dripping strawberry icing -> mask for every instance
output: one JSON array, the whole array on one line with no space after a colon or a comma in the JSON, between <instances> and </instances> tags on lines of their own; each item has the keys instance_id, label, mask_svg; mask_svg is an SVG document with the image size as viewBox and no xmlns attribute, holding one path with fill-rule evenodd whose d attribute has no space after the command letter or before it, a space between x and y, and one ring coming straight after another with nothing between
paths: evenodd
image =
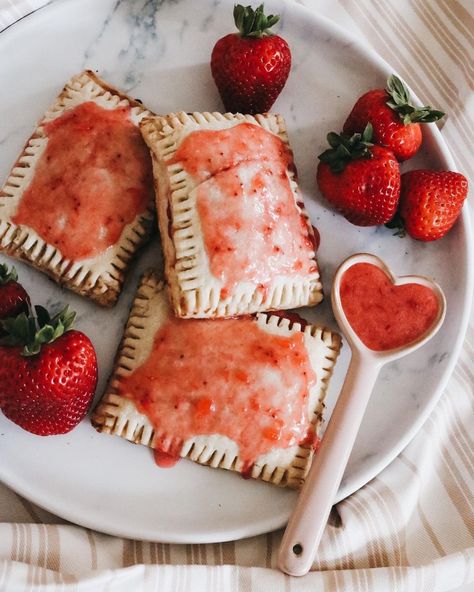
<instances>
[{"instance_id":1,"label":"dripping strawberry icing","mask_svg":"<svg viewBox=\"0 0 474 592\"><path fill-rule=\"evenodd\" d=\"M180 459L180 457L178 456L171 455L159 449L154 449L153 454L154 460L157 466L161 468L171 468L175 466Z\"/></svg>"},{"instance_id":2,"label":"dripping strawberry icing","mask_svg":"<svg viewBox=\"0 0 474 592\"><path fill-rule=\"evenodd\" d=\"M217 320L184 320L171 318L156 332L151 353L142 365L121 381L121 394L133 400L139 410L149 418L155 429L155 447L177 458L185 441L195 436L217 434L228 437L238 445L244 469L248 469L257 458L275 448L285 448L298 444L312 442L314 435L307 411L309 390L316 380L304 343L304 334L299 332L286 336L272 334L262 330L254 319L248 318Z\"/></svg>"}]
</instances>

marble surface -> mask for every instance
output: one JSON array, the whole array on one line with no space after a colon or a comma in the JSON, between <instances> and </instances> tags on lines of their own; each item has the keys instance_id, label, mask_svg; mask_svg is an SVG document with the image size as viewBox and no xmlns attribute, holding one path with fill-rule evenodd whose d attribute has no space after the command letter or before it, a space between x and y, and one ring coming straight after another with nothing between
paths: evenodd
<instances>
[{"instance_id":1,"label":"marble surface","mask_svg":"<svg viewBox=\"0 0 474 592\"><path fill-rule=\"evenodd\" d=\"M302 8L279 1L266 2L269 11L282 13L280 32L289 42L294 57L290 79L273 109L285 115L298 169L301 189L313 224L320 230L321 246L318 255L326 298L316 309L304 311L309 319L336 328L328 297L335 269L342 260L356 252L371 252L383 258L397 274L420 274L432 277L446 292L448 307L445 324L432 342L414 354L385 367L376 386L339 493L341 499L372 478L410 440L435 403L455 361L466 320L466 304L470 288L467 213L448 237L431 245L396 237L386 228L356 228L328 207L315 186L316 157L325 147L326 132L339 130L356 97L370 87L382 86L390 70L386 64L328 22L320 20ZM223 109L209 71L209 55L215 40L232 29L231 1L202 0L198 6L189 0L58 0L7 30L0 37L0 53L11 57L0 62L0 178L4 178L39 117L68 78L85 67L95 70L106 80L132 94L158 113ZM42 439L28 435L0 416L0 478L31 500L73 521L108 532L144 539L183 542L207 542L253 535L285 524L296 494L241 479L237 476L183 462L169 471L156 469L149 450L95 432L86 421L69 435ZM50 280L21 264L17 265L22 281L38 303L50 306L67 302L78 311L78 327L90 335L98 351L100 367L99 397L103 390L140 273L148 266L162 267L159 244L156 238L134 263L118 306L109 312L55 286ZM425 167L452 168L453 164L436 127L429 126L421 153L402 169ZM348 346L344 347L328 395L328 416L341 386L350 357Z\"/></svg>"}]
</instances>

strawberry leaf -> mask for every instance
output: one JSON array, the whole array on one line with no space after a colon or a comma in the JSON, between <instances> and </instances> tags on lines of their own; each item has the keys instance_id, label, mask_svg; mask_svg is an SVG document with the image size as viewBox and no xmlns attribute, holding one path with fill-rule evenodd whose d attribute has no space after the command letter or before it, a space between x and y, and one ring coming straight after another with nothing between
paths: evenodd
<instances>
[{"instance_id":1,"label":"strawberry leaf","mask_svg":"<svg viewBox=\"0 0 474 592\"><path fill-rule=\"evenodd\" d=\"M17 281L18 279L18 275L16 271L15 267L12 266L10 272L8 266L5 264L0 264L0 285L3 285L11 281Z\"/></svg>"},{"instance_id":2,"label":"strawberry leaf","mask_svg":"<svg viewBox=\"0 0 474 592\"><path fill-rule=\"evenodd\" d=\"M0 345L15 346L21 346L34 339L34 335L36 331L35 319L26 315L25 313L22 313L16 317L7 318L1 321L0 322L0 327L5 334L0 340Z\"/></svg>"},{"instance_id":3,"label":"strawberry leaf","mask_svg":"<svg viewBox=\"0 0 474 592\"><path fill-rule=\"evenodd\" d=\"M34 306L38 325L40 328L49 323L51 319L49 313L45 308L40 305L36 305L35 308Z\"/></svg>"},{"instance_id":4,"label":"strawberry leaf","mask_svg":"<svg viewBox=\"0 0 474 592\"><path fill-rule=\"evenodd\" d=\"M398 212L396 212L392 219L385 224L385 227L389 229L394 229L397 231L393 233L393 236L397 236L401 238L406 237L406 232L403 220Z\"/></svg>"},{"instance_id":5,"label":"strawberry leaf","mask_svg":"<svg viewBox=\"0 0 474 592\"><path fill-rule=\"evenodd\" d=\"M233 14L235 24L240 32L242 33L243 29L244 21L245 8L241 5L234 5Z\"/></svg>"},{"instance_id":6,"label":"strawberry leaf","mask_svg":"<svg viewBox=\"0 0 474 592\"><path fill-rule=\"evenodd\" d=\"M392 74L388 79L386 89L389 99L386 103L393 111L397 112L404 125L412 123L425 123L437 121L443 117L445 113L427 106L417 108L412 103L411 97L408 89L400 79Z\"/></svg>"},{"instance_id":7,"label":"strawberry leaf","mask_svg":"<svg viewBox=\"0 0 474 592\"><path fill-rule=\"evenodd\" d=\"M43 344L51 343L53 341L54 331L53 327L46 325L39 330L35 333L33 341L26 344L23 349L22 354L23 356L28 357L36 355L39 353Z\"/></svg>"},{"instance_id":8,"label":"strawberry leaf","mask_svg":"<svg viewBox=\"0 0 474 592\"><path fill-rule=\"evenodd\" d=\"M275 25L280 20L280 16L278 15L270 15L267 17L267 21L266 25L267 29L268 29Z\"/></svg>"},{"instance_id":9,"label":"strawberry leaf","mask_svg":"<svg viewBox=\"0 0 474 592\"><path fill-rule=\"evenodd\" d=\"M51 319L51 323L53 326L61 324L64 328L63 332L64 332L70 329L75 321L76 317L76 312L70 309L68 304L64 308Z\"/></svg>"},{"instance_id":10,"label":"strawberry leaf","mask_svg":"<svg viewBox=\"0 0 474 592\"><path fill-rule=\"evenodd\" d=\"M361 139L361 143L367 145L373 145L369 143L371 143L373 136L373 128L372 123L368 122L362 134Z\"/></svg>"},{"instance_id":11,"label":"strawberry leaf","mask_svg":"<svg viewBox=\"0 0 474 592\"><path fill-rule=\"evenodd\" d=\"M58 323L55 328L54 331L52 338L52 340L54 340L61 336L66 330L64 324L60 321L58 321Z\"/></svg>"},{"instance_id":12,"label":"strawberry leaf","mask_svg":"<svg viewBox=\"0 0 474 592\"><path fill-rule=\"evenodd\" d=\"M335 149L339 146L341 141L339 135L333 132L329 132L327 135L327 140L330 146Z\"/></svg>"},{"instance_id":13,"label":"strawberry leaf","mask_svg":"<svg viewBox=\"0 0 474 592\"><path fill-rule=\"evenodd\" d=\"M36 305L35 310L36 316L28 316L24 313L12 318L8 318L0 321L0 328L5 334L0 340L0 345L9 346L23 346L22 355L26 357L37 355L41 351L41 347L45 344L51 343L57 339L72 327L76 317L76 313L67 306L52 317L44 307Z\"/></svg>"},{"instance_id":14,"label":"strawberry leaf","mask_svg":"<svg viewBox=\"0 0 474 592\"><path fill-rule=\"evenodd\" d=\"M395 105L401 105L410 104L411 100L410 94L408 89L398 77L392 74L387 81L387 91L394 101Z\"/></svg>"},{"instance_id":15,"label":"strawberry leaf","mask_svg":"<svg viewBox=\"0 0 474 592\"><path fill-rule=\"evenodd\" d=\"M425 123L438 121L440 119L446 114L438 110L434 110L429 106L428 106L418 110L415 110L411 116L411 121L416 122Z\"/></svg>"},{"instance_id":16,"label":"strawberry leaf","mask_svg":"<svg viewBox=\"0 0 474 592\"><path fill-rule=\"evenodd\" d=\"M272 15L266 16L264 12L264 4L259 5L255 10L250 6L245 6L238 4L234 6L233 12L234 22L242 37L248 37L259 38L272 35L272 33L268 30L275 25L280 19L279 15Z\"/></svg>"},{"instance_id":17,"label":"strawberry leaf","mask_svg":"<svg viewBox=\"0 0 474 592\"><path fill-rule=\"evenodd\" d=\"M323 152L318 157L321 162L328 164L333 173L339 173L343 171L348 162L363 158L372 158L372 153L369 148L374 145L372 144L373 127L369 121L362 133L356 133L351 136L340 134L340 135L333 132L328 133L327 140L331 147Z\"/></svg>"}]
</instances>

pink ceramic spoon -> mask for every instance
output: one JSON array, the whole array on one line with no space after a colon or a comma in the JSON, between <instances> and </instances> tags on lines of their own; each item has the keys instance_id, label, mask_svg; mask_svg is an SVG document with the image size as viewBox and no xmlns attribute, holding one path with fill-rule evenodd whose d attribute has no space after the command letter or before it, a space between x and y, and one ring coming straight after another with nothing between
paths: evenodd
<instances>
[{"instance_id":1,"label":"pink ceramic spoon","mask_svg":"<svg viewBox=\"0 0 474 592\"><path fill-rule=\"evenodd\" d=\"M278 565L283 572L296 576L305 575L311 567L324 529L377 377L382 366L387 363L410 353L424 344L438 331L444 319L446 306L445 297L438 285L426 278L418 276L405 276L396 278L378 257L368 254L357 254L346 259L337 270L332 289L332 306L336 319L352 350L352 357L345 381L321 443L287 526L279 552ZM429 289L436 299L431 298L431 316L415 314L411 318L423 318L430 326L417 328L418 333L412 337L399 337L403 344L394 346L389 342L396 338L397 329L385 333L389 338L388 343L375 345L369 340L377 332L370 329L370 323L378 316L372 311L369 318L363 319L370 306L383 312L384 306L395 306L397 311L403 308L404 298L408 320L412 312L408 291L413 289L421 294L425 289L408 287L396 288L407 284L418 284ZM356 301L356 295L346 291L357 283L356 276L351 284L346 280L343 289L347 312L353 324L359 331L359 336L349 322L341 300L341 282L345 272L353 267L351 274L358 270L375 271L375 275L381 275L378 270L382 270L393 285L382 286L377 293L376 281L364 284L376 302L366 305L369 300L364 298L360 313L351 309L351 302ZM362 342L361 335L372 349ZM362 263L370 266L354 266ZM371 270L370 265L379 269ZM383 348L377 352L376 347Z\"/></svg>"}]
</instances>

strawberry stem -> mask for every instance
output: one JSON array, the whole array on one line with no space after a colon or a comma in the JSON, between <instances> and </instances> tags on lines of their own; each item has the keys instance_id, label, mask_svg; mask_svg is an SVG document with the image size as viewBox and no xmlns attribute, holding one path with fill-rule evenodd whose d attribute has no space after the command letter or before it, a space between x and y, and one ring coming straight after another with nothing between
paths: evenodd
<instances>
[{"instance_id":1,"label":"strawberry stem","mask_svg":"<svg viewBox=\"0 0 474 592\"><path fill-rule=\"evenodd\" d=\"M443 117L445 113L427 106L417 108L412 103L409 91L405 84L395 75L391 75L388 79L386 89L389 99L386 104L393 110L398 113L400 118L405 125L416 122L421 123L435 122Z\"/></svg>"},{"instance_id":2,"label":"strawberry stem","mask_svg":"<svg viewBox=\"0 0 474 592\"><path fill-rule=\"evenodd\" d=\"M242 37L250 37L259 38L272 35L272 33L268 30L280 20L280 15L272 15L266 16L264 13L264 5L263 3L254 10L251 6L234 5L233 15L235 23Z\"/></svg>"},{"instance_id":3,"label":"strawberry stem","mask_svg":"<svg viewBox=\"0 0 474 592\"><path fill-rule=\"evenodd\" d=\"M323 152L318 157L321 162L328 164L333 173L338 173L342 172L347 164L351 161L363 158L372 159L372 153L369 148L374 145L372 142L373 130L372 124L369 122L362 133L356 133L351 136L340 134L340 135L333 132L328 133L327 140L331 147Z\"/></svg>"},{"instance_id":4,"label":"strawberry stem","mask_svg":"<svg viewBox=\"0 0 474 592\"><path fill-rule=\"evenodd\" d=\"M384 226L389 229L394 229L397 231L393 233L393 236L397 236L401 238L406 237L406 232L404 222L400 215L401 214L397 211L391 220L388 221Z\"/></svg>"}]
</instances>

